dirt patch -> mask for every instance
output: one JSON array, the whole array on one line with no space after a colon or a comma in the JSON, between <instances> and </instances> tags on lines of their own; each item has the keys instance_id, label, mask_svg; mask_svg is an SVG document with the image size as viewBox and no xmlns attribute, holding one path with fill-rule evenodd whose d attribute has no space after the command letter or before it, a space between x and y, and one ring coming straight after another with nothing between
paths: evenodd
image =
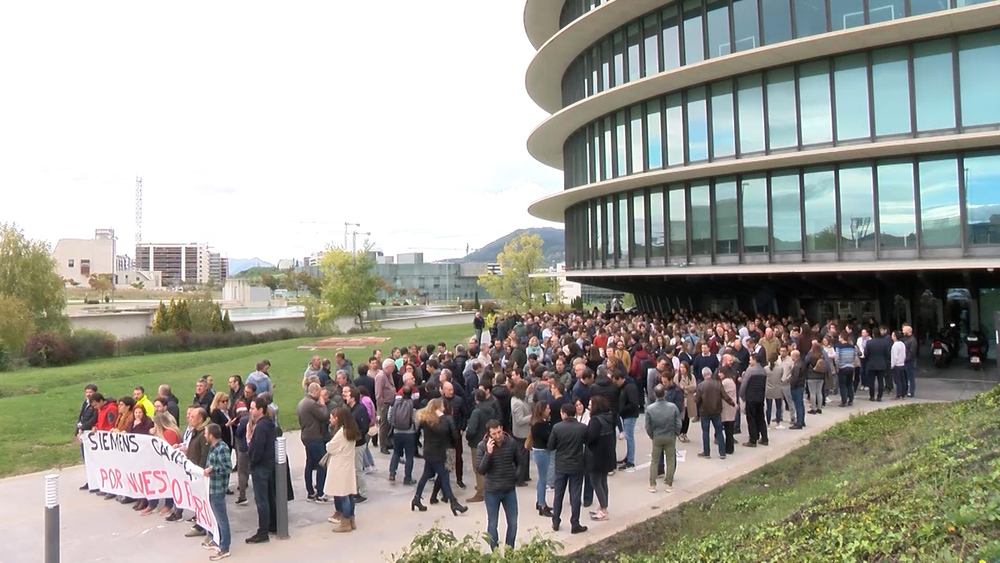
<instances>
[{"instance_id":1,"label":"dirt patch","mask_svg":"<svg viewBox=\"0 0 1000 563\"><path fill-rule=\"evenodd\" d=\"M382 343L389 339L382 337L333 337L300 346L297 349L308 350L329 350L343 348L365 348Z\"/></svg>"}]
</instances>

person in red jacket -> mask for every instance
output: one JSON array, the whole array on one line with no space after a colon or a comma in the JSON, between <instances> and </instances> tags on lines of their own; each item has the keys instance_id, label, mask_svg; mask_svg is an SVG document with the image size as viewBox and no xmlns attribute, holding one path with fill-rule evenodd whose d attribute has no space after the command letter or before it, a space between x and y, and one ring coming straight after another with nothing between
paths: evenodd
<instances>
[{"instance_id":1,"label":"person in red jacket","mask_svg":"<svg viewBox=\"0 0 1000 563\"><path fill-rule=\"evenodd\" d=\"M90 398L90 403L94 411L98 413L96 423L93 429L101 431L109 431L113 429L117 416L117 402L106 400L102 394L98 392L92 394Z\"/></svg>"}]
</instances>

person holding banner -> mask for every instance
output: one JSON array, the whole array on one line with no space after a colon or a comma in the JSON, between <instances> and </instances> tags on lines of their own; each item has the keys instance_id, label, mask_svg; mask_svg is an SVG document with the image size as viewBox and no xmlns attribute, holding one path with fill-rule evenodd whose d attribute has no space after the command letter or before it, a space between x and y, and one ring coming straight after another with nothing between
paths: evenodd
<instances>
[{"instance_id":1,"label":"person holding banner","mask_svg":"<svg viewBox=\"0 0 1000 563\"><path fill-rule=\"evenodd\" d=\"M171 446L176 448L180 442L181 431L179 429L174 418L168 412L159 412L154 414L153 419L154 426L153 435L165 441ZM140 516L146 516L154 512L157 508L159 504L159 499L152 499L146 508L140 512ZM161 515L166 516L172 513L174 504L172 498L166 498L164 508L159 511Z\"/></svg>"},{"instance_id":2,"label":"person holding banner","mask_svg":"<svg viewBox=\"0 0 1000 563\"><path fill-rule=\"evenodd\" d=\"M331 414L329 419L334 436L326 445L326 469L325 488L326 492L333 495L336 513L328 520L336 524L332 531L339 533L347 533L356 529L355 518L355 504L353 495L357 493L356 468L356 442L362 438L361 432L353 415L347 407L340 407Z\"/></svg>"},{"instance_id":3,"label":"person holding banner","mask_svg":"<svg viewBox=\"0 0 1000 563\"><path fill-rule=\"evenodd\" d=\"M216 521L219 537L217 546L209 537L202 543L208 549L215 549L215 553L209 557L211 561L217 561L230 556L231 536L226 504L225 500L232 466L230 448L222 439L222 430L218 424L212 423L205 427L204 436L209 445L209 449L204 474L209 477L209 502Z\"/></svg>"}]
</instances>

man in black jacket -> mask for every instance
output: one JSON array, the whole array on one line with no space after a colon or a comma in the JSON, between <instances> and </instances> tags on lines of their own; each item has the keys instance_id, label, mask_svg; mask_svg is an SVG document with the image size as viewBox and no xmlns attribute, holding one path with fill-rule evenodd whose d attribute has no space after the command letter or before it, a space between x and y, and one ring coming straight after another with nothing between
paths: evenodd
<instances>
[{"instance_id":1,"label":"man in black jacket","mask_svg":"<svg viewBox=\"0 0 1000 563\"><path fill-rule=\"evenodd\" d=\"M577 420L575 406L569 403L562 406L564 419L553 427L547 446L548 450L554 451L555 467L554 500L552 508L552 529L558 532L561 521L561 515L567 483L569 487L571 510L571 533L575 534L587 531L587 527L580 525L581 494L586 467L584 451L588 427Z\"/></svg>"},{"instance_id":2,"label":"man in black jacket","mask_svg":"<svg viewBox=\"0 0 1000 563\"><path fill-rule=\"evenodd\" d=\"M463 450L462 443L461 434L466 428L466 423L468 415L463 397L456 394L454 382L448 381L442 382L442 398L445 404L445 413L452 416L454 425L460 438L455 442L455 471L456 483L460 489L466 489L464 482Z\"/></svg>"},{"instance_id":3,"label":"man in black jacket","mask_svg":"<svg viewBox=\"0 0 1000 563\"><path fill-rule=\"evenodd\" d=\"M76 426L76 436L79 437L82 433L87 432L93 429L97 420L97 411L91 406L90 399L92 395L98 391L97 385L93 383L88 383L85 387L85 398L82 403L78 416L78 420ZM88 490L89 485L86 481L78 490ZM81 441L80 447L81 455L81 459L84 460L84 449ZM98 490L95 485L94 491Z\"/></svg>"},{"instance_id":4,"label":"man in black jacket","mask_svg":"<svg viewBox=\"0 0 1000 563\"><path fill-rule=\"evenodd\" d=\"M749 364L743 376L743 380L739 389L739 397L744 401L748 425L749 441L742 445L746 447L755 447L759 444L765 446L769 443L768 439L767 426L764 409L767 380L767 375L761 364L763 358L763 354L753 354L748 356Z\"/></svg>"},{"instance_id":5,"label":"man in black jacket","mask_svg":"<svg viewBox=\"0 0 1000 563\"><path fill-rule=\"evenodd\" d=\"M366 481L364 477L363 464L365 446L369 438L368 432L371 421L367 410L360 401L360 393L356 387L352 388L345 387L342 392L342 396L347 407L358 425L361 437L355 444L355 465L357 493L354 497L355 503L361 503L367 500L366 494L367 490Z\"/></svg>"},{"instance_id":6,"label":"man in black jacket","mask_svg":"<svg viewBox=\"0 0 1000 563\"><path fill-rule=\"evenodd\" d=\"M518 442L504 432L499 422L494 419L487 422L489 437L478 444L476 451L476 471L485 477L485 502L487 511L489 543L493 551L498 547L498 529L499 509L502 504L505 513L507 526L505 543L510 549L514 548L517 530L518 506L516 492L516 482L519 470Z\"/></svg>"},{"instance_id":7,"label":"man in black jacket","mask_svg":"<svg viewBox=\"0 0 1000 563\"><path fill-rule=\"evenodd\" d=\"M506 378L504 374L496 374L494 385L491 390L492 397L497 401L500 411L502 417L500 421L505 431L509 433L511 429L511 393L506 384Z\"/></svg>"},{"instance_id":8,"label":"man in black jacket","mask_svg":"<svg viewBox=\"0 0 1000 563\"><path fill-rule=\"evenodd\" d=\"M476 404L468 419L466 437L472 456L473 467L476 468L476 460L477 448L486 435L488 422L492 420L499 422L501 416L495 399L489 397L489 388L480 388L475 391L475 398ZM484 501L485 482L483 477L479 472L474 470L476 481L476 491L473 497L468 498L467 502L471 503Z\"/></svg>"},{"instance_id":9,"label":"man in black jacket","mask_svg":"<svg viewBox=\"0 0 1000 563\"><path fill-rule=\"evenodd\" d=\"M265 543L269 541L268 531L276 529L276 509L275 488L271 485L274 481L276 427L274 421L267 415L268 405L266 398L256 397L250 406L250 415L255 423L248 445L253 488L258 517L258 529L254 535L246 539L246 543Z\"/></svg>"},{"instance_id":10,"label":"man in black jacket","mask_svg":"<svg viewBox=\"0 0 1000 563\"><path fill-rule=\"evenodd\" d=\"M635 428L638 417L641 400L639 396L638 389L633 378L617 372L614 377L614 382L619 390L619 407L618 411L622 419L623 431L627 448L625 461L618 467L618 471L634 471L635 465Z\"/></svg>"},{"instance_id":11,"label":"man in black jacket","mask_svg":"<svg viewBox=\"0 0 1000 563\"><path fill-rule=\"evenodd\" d=\"M886 336L887 328L883 326L881 335L870 338L865 345L864 355L866 362L867 380L869 387L870 400L881 402L885 386L886 374L890 367L890 360L891 342ZM876 397L876 384L877 386L877 400Z\"/></svg>"}]
</instances>

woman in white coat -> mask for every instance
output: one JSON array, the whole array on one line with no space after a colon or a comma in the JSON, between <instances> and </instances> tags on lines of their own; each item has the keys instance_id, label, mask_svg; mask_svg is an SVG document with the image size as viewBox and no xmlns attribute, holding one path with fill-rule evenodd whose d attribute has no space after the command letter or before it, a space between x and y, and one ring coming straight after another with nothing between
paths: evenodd
<instances>
[{"instance_id":1,"label":"woman in white coat","mask_svg":"<svg viewBox=\"0 0 1000 563\"><path fill-rule=\"evenodd\" d=\"M356 421L347 407L340 407L332 412L330 416L331 431L335 434L326 446L327 454L325 492L333 496L336 512L329 520L336 524L332 532L350 532L356 529L354 513L355 504L352 495L356 494L355 444L361 437Z\"/></svg>"}]
</instances>

